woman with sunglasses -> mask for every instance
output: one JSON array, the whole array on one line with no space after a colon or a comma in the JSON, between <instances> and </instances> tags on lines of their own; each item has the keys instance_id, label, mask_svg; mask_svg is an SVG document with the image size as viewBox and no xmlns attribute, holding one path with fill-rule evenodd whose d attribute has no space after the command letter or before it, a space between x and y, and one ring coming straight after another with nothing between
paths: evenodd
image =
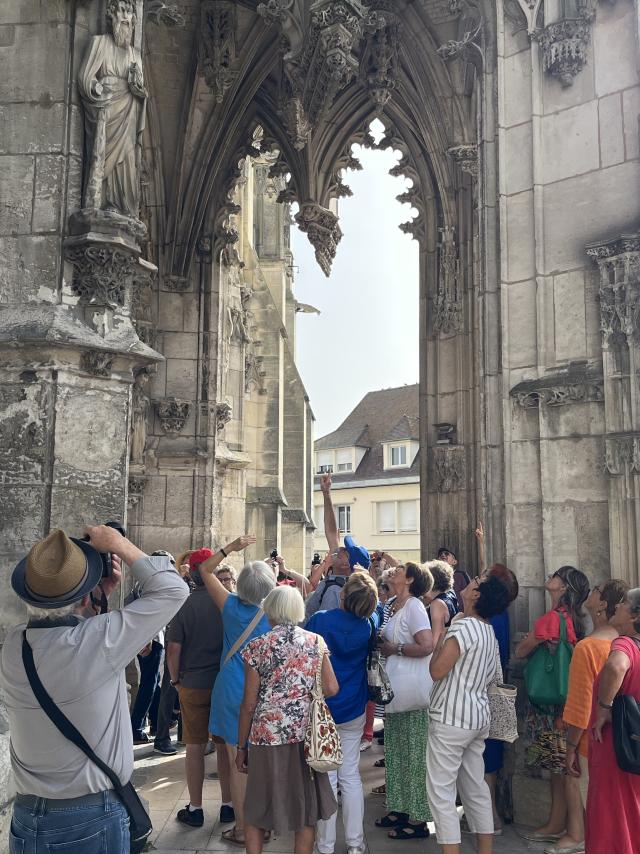
<instances>
[{"instance_id":1,"label":"woman with sunglasses","mask_svg":"<svg viewBox=\"0 0 640 854\"><path fill-rule=\"evenodd\" d=\"M566 832L567 808L564 780L566 741L565 727L562 720L563 705L539 707L527 702L526 733L529 744L527 752L527 764L547 769L551 774L551 809L548 821L540 828L522 833L523 837L532 841L556 843ZM516 658L527 658L543 643L553 644L559 642L561 635L561 620L565 624L567 641L573 645L585 636L586 630L583 605L589 594L589 582L584 573L572 566L563 566L549 576L545 584L545 589L551 600L551 609L535 621L533 629L515 648Z\"/></svg>"}]
</instances>

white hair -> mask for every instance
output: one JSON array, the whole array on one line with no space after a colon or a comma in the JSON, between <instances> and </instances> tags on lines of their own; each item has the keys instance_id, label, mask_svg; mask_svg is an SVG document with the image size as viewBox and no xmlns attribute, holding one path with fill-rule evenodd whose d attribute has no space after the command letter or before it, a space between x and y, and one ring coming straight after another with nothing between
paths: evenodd
<instances>
[{"instance_id":1,"label":"white hair","mask_svg":"<svg viewBox=\"0 0 640 854\"><path fill-rule=\"evenodd\" d=\"M237 581L237 595L243 601L255 605L260 605L265 597L272 591L276 584L276 580L272 569L262 560L248 562L239 573Z\"/></svg>"},{"instance_id":2,"label":"white hair","mask_svg":"<svg viewBox=\"0 0 640 854\"><path fill-rule=\"evenodd\" d=\"M30 604L26 603L27 620L56 620L64 618L74 613L81 602L79 599L78 601L60 608L49 608L47 609L34 606Z\"/></svg>"},{"instance_id":3,"label":"white hair","mask_svg":"<svg viewBox=\"0 0 640 854\"><path fill-rule=\"evenodd\" d=\"M305 617L305 607L303 598L297 588L286 586L277 587L268 594L263 603L263 608L267 617L273 625L289 624L296 625L302 622Z\"/></svg>"},{"instance_id":4,"label":"white hair","mask_svg":"<svg viewBox=\"0 0 640 854\"><path fill-rule=\"evenodd\" d=\"M217 578L222 572L228 572L233 580L237 582L237 574L236 570L233 566L224 563L217 566L214 572Z\"/></svg>"}]
</instances>

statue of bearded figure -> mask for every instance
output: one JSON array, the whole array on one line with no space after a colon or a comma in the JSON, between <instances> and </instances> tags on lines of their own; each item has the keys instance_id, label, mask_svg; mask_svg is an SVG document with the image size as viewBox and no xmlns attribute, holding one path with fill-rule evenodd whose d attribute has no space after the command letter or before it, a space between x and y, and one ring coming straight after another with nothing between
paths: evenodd
<instances>
[{"instance_id":1,"label":"statue of bearded figure","mask_svg":"<svg viewBox=\"0 0 640 854\"><path fill-rule=\"evenodd\" d=\"M144 128L145 102L147 95L144 85L141 53L131 44L136 20L134 0L108 0L107 12L111 33L92 37L78 76L78 84L84 108L86 162L83 207L115 211L129 217L138 218L140 202L139 168L140 164L140 136Z\"/></svg>"}]
</instances>

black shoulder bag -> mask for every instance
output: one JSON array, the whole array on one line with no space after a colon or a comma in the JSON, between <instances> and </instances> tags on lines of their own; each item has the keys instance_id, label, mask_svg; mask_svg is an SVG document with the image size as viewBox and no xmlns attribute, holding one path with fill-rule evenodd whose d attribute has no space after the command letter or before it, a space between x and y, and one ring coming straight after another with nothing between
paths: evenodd
<instances>
[{"instance_id":1,"label":"black shoulder bag","mask_svg":"<svg viewBox=\"0 0 640 854\"><path fill-rule=\"evenodd\" d=\"M44 688L35 668L32 649L23 630L22 659L30 685L37 700L45 713L61 733L81 750L111 781L115 791L128 813L130 821L130 854L139 854L144 848L153 827L148 814L131 782L123 785L115 772L98 757L82 735L61 711Z\"/></svg>"},{"instance_id":2,"label":"black shoulder bag","mask_svg":"<svg viewBox=\"0 0 640 854\"><path fill-rule=\"evenodd\" d=\"M638 775L640 771L640 703L632 696L618 694L614 699L612 711L613 740L617 764L622 771ZM637 641L633 638L635 645L640 646Z\"/></svg>"}]
</instances>

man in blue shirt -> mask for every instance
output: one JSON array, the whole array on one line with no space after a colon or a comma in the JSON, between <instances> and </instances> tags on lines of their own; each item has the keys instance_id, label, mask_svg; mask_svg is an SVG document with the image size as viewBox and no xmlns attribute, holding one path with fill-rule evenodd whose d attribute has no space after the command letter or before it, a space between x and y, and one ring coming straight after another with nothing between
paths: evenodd
<instances>
[{"instance_id":1,"label":"man in blue shirt","mask_svg":"<svg viewBox=\"0 0 640 854\"><path fill-rule=\"evenodd\" d=\"M325 533L331 557L331 568L327 575L320 583L315 591L306 601L306 615L308 619L319 610L328 610L340 607L340 596L346 580L356 565L368 570L370 563L369 552L363 547L357 545L351 536L345 537L344 546L340 546L339 532L331 495L332 478L328 473L321 477L321 488L324 500L324 523Z\"/></svg>"}]
</instances>

